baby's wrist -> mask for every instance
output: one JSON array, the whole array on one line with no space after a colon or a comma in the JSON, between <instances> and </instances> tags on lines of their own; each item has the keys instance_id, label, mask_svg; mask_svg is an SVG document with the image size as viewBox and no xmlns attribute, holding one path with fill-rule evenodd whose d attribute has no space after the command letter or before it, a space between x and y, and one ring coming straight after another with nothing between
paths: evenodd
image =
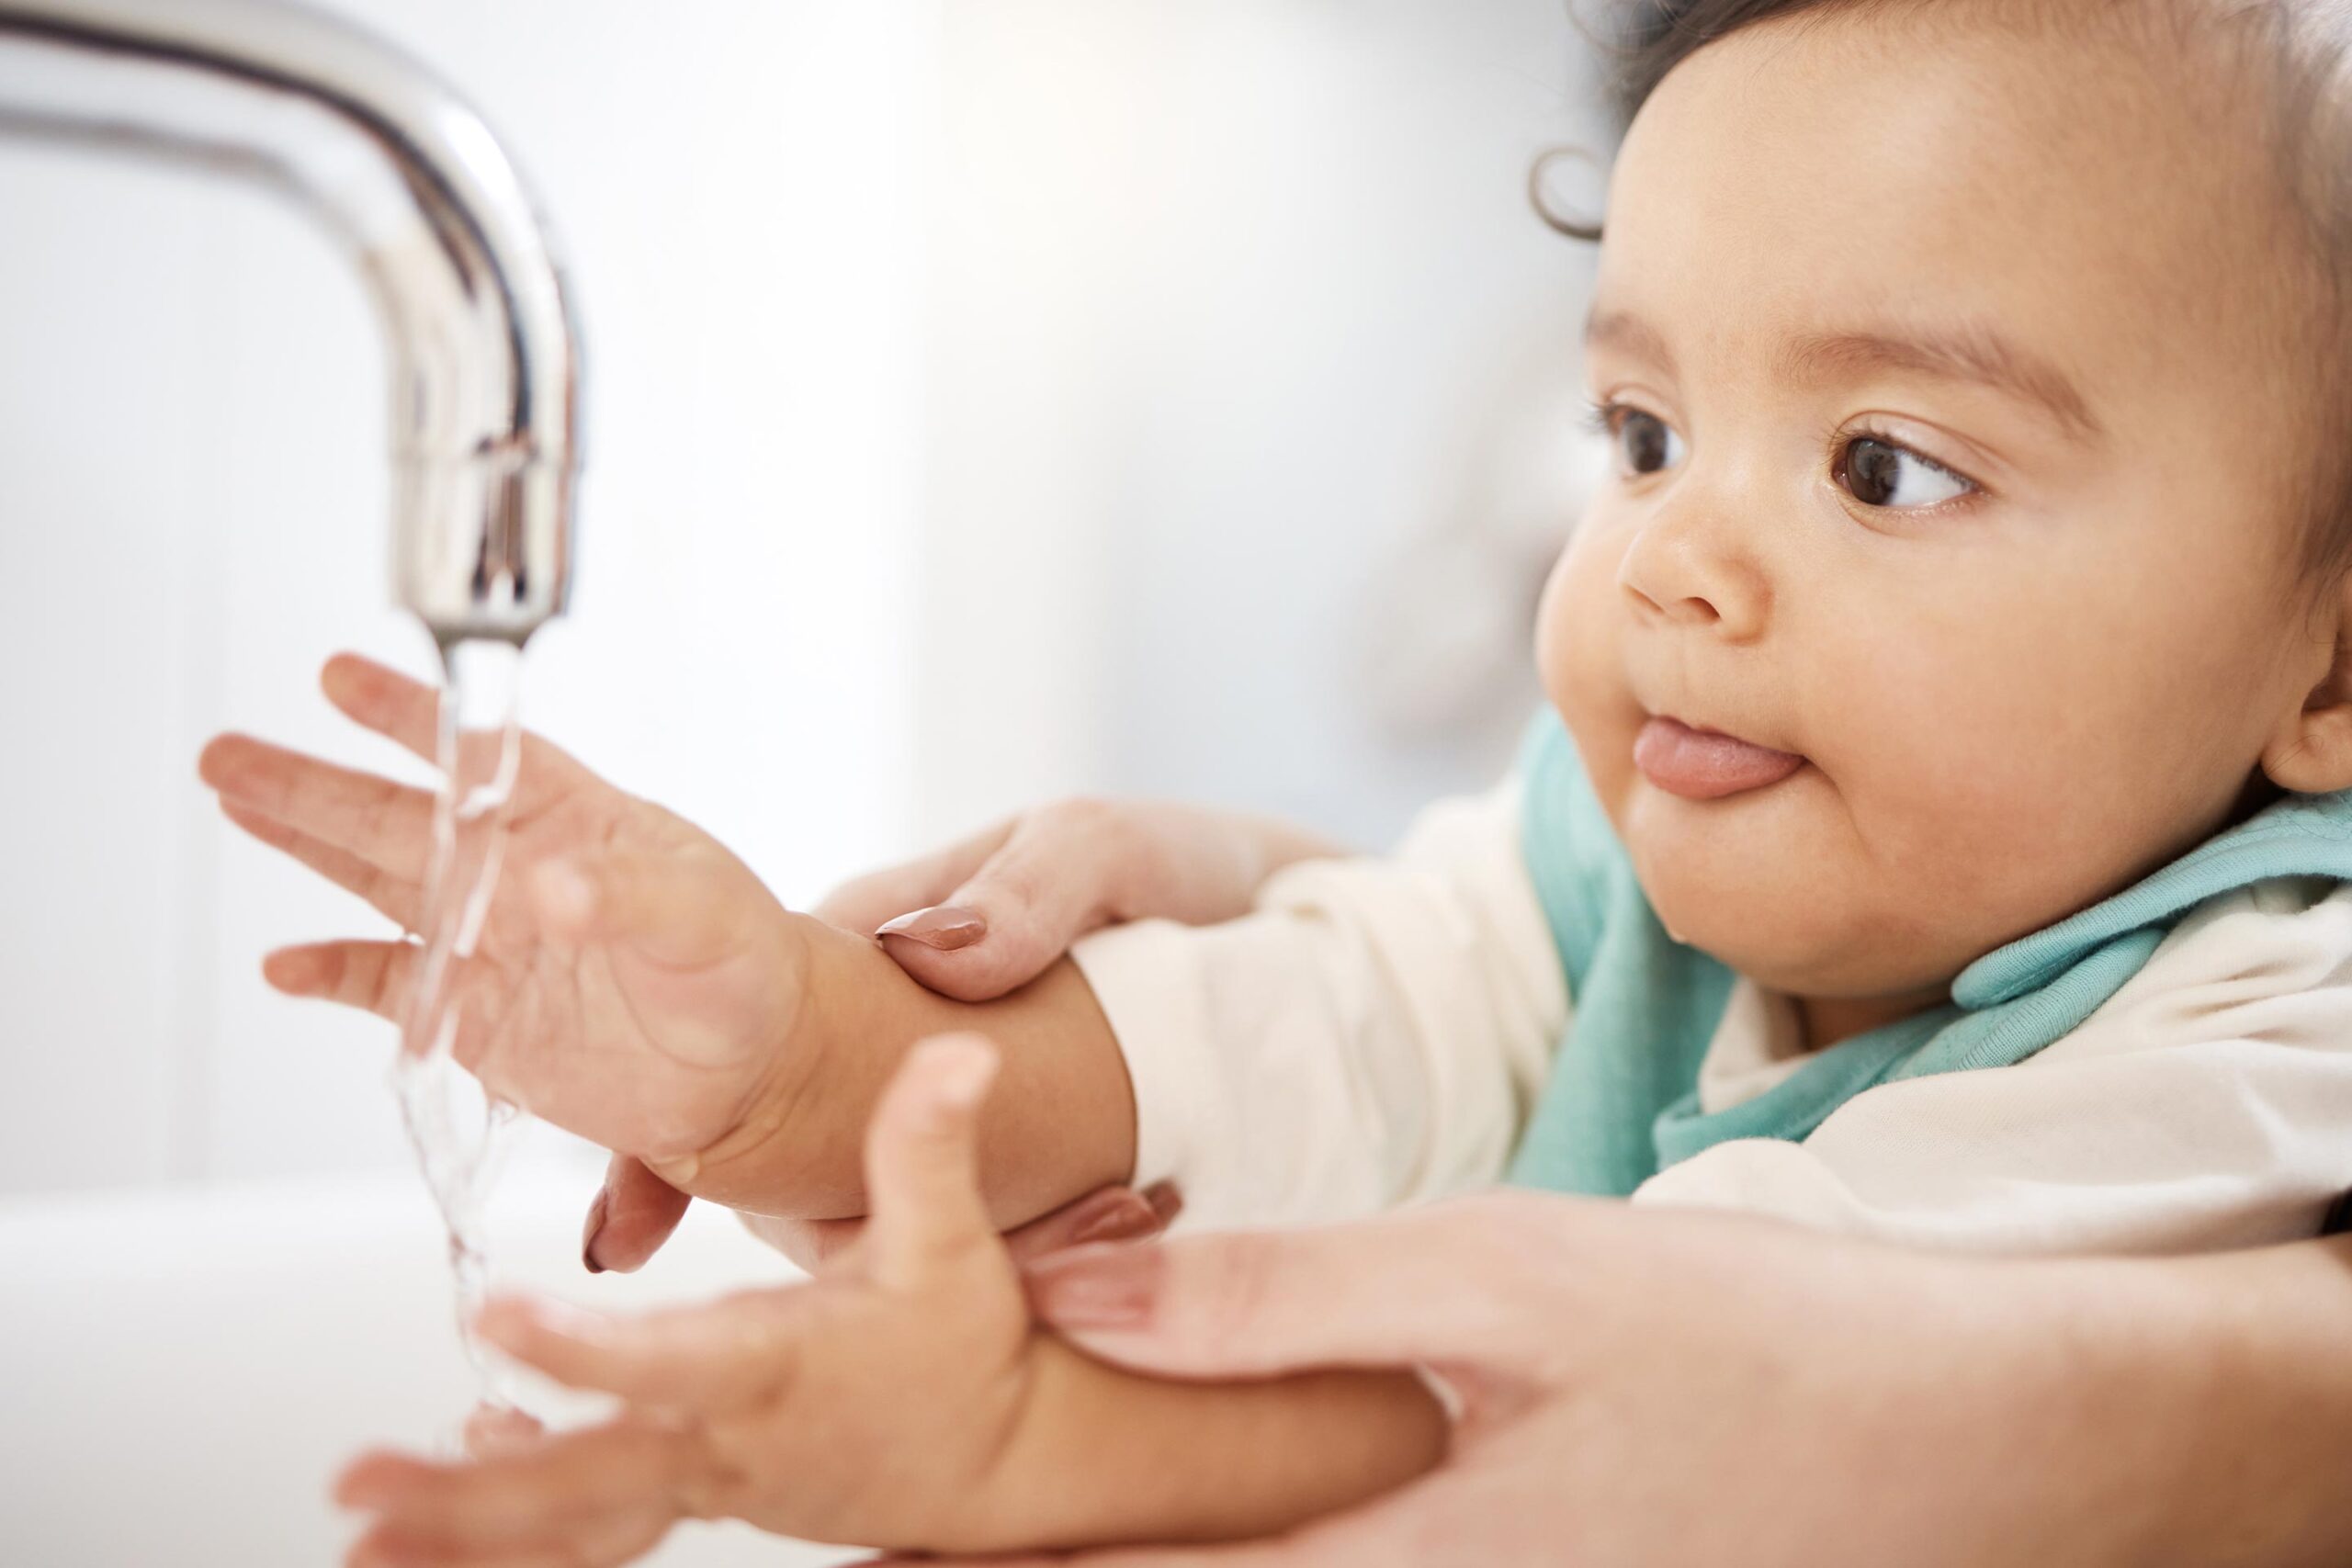
<instances>
[{"instance_id":1,"label":"baby's wrist","mask_svg":"<svg viewBox=\"0 0 2352 1568\"><path fill-rule=\"evenodd\" d=\"M1114 1527L1129 1512L1119 1502L1139 1478L1121 1474L1117 1452L1101 1450L1086 1430L1100 1402L1085 1385L1121 1375L1084 1356L1055 1335L1035 1330L1025 1358L1026 1368L1018 1405L978 1481L947 1504L933 1528L941 1539L925 1543L932 1551L978 1555L1074 1548L1141 1538ZM1069 1455L1095 1448L1098 1463L1071 1465Z\"/></svg>"},{"instance_id":2,"label":"baby's wrist","mask_svg":"<svg viewBox=\"0 0 2352 1568\"><path fill-rule=\"evenodd\" d=\"M816 1002L819 960L812 937L830 929L808 916L783 912L766 943L783 1005L777 1009L765 1042L753 1048L736 1114L723 1131L698 1149L670 1157L647 1157L645 1163L669 1183L703 1199L751 1212L799 1213L823 1194L809 1192L808 1159L790 1157L804 1143L796 1125L815 1086L824 1083L831 1043Z\"/></svg>"}]
</instances>

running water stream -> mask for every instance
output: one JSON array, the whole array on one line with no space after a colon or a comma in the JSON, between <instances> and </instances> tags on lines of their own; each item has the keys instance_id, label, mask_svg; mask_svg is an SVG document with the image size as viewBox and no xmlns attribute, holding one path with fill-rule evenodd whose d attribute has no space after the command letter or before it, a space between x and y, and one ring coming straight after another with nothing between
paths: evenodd
<instances>
[{"instance_id":1,"label":"running water stream","mask_svg":"<svg viewBox=\"0 0 2352 1568\"><path fill-rule=\"evenodd\" d=\"M409 1134L447 1226L459 1335L491 1405L513 1409L516 1403L511 1381L477 1344L470 1326L487 1286L485 1210L490 1188L523 1114L515 1106L487 1093L454 1055L471 966L487 922L504 852L522 747L518 715L521 648L496 640L460 640L440 649L447 681L440 702L437 750L442 779L435 807L432 857L425 880L418 973L391 1077Z\"/></svg>"}]
</instances>

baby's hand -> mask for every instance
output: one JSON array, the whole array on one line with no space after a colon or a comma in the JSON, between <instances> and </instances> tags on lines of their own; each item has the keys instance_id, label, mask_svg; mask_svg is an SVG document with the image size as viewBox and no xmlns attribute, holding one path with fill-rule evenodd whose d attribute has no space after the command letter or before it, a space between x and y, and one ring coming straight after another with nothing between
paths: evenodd
<instances>
[{"instance_id":1,"label":"baby's hand","mask_svg":"<svg viewBox=\"0 0 2352 1568\"><path fill-rule=\"evenodd\" d=\"M479 1321L484 1337L568 1384L621 1395L627 1407L613 1422L465 1462L432 1463L389 1454L365 1455L339 1478L338 1500L378 1516L349 1558L351 1564L619 1563L650 1550L677 1517L729 1516L791 1536L888 1547L941 1547L989 1540L1007 1456L1039 1386L1037 1345L1016 1270L989 1223L977 1187L976 1123L996 1055L979 1036L948 1034L917 1045L876 1109L865 1149L872 1218L859 1240L809 1285L745 1293L712 1304L621 1321L512 1299L493 1303Z\"/></svg>"},{"instance_id":2,"label":"baby's hand","mask_svg":"<svg viewBox=\"0 0 2352 1568\"><path fill-rule=\"evenodd\" d=\"M607 784L545 740L524 738L504 866L474 956L455 965L450 983L459 1020L453 1055L490 1089L596 1143L639 1156L690 1189L705 1151L753 1140L805 1065L789 1048L803 994L804 953L798 924L739 859L692 824ZM420 929L434 827L429 793L232 734L207 746L198 770L235 824L360 897L412 934ZM404 1022L423 956L415 942L352 939L283 949L264 961L265 977L285 993L331 999ZM346 654L327 663L321 681L330 702L357 723L432 761L435 748L437 694L383 667Z\"/></svg>"}]
</instances>

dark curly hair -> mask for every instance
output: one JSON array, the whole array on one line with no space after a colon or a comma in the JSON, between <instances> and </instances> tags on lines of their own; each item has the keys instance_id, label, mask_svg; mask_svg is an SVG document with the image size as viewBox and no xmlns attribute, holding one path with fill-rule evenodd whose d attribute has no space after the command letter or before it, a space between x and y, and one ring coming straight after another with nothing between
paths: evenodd
<instances>
[{"instance_id":1,"label":"dark curly hair","mask_svg":"<svg viewBox=\"0 0 2352 1568\"><path fill-rule=\"evenodd\" d=\"M2307 566L2327 580L2352 567L2352 0L2007 0L2047 19L2167 28L2177 39L2201 25L2264 80L2269 113L2268 131L2285 190L2310 234L2330 285L2327 339L2335 347L2319 355L2318 375L2339 436L2322 456L2308 486ZM1603 54L1608 105L1621 133L1668 73L1700 49L1754 25L1818 12L1949 6L1956 0L1623 0L1601 28L1581 27ZM1561 211L1546 195L1545 174L1556 162L1596 163L1587 149L1563 146L1541 155L1528 172L1529 197L1547 226L1586 243L1602 238L1600 219Z\"/></svg>"}]
</instances>

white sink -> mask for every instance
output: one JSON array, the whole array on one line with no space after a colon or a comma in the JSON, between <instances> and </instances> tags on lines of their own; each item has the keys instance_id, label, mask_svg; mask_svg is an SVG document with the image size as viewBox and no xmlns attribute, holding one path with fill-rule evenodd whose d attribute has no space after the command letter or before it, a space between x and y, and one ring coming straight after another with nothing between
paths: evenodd
<instances>
[{"instance_id":1,"label":"white sink","mask_svg":"<svg viewBox=\"0 0 2352 1568\"><path fill-rule=\"evenodd\" d=\"M328 1478L359 1447L380 1441L429 1450L446 1441L470 1402L474 1382L456 1340L441 1233L419 1177L380 1176L0 1202L0 1556L14 1568L322 1568L337 1561L355 1529L326 1500ZM578 1227L594 1178L583 1169L540 1168L512 1174L492 1205L493 1280L604 1306L643 1304L792 1277L790 1266L743 1234L729 1216L698 1207L669 1247L639 1277L587 1276L577 1262ZM763 1537L743 1526L685 1524L646 1561L668 1568L812 1568L859 1555Z\"/></svg>"}]
</instances>

